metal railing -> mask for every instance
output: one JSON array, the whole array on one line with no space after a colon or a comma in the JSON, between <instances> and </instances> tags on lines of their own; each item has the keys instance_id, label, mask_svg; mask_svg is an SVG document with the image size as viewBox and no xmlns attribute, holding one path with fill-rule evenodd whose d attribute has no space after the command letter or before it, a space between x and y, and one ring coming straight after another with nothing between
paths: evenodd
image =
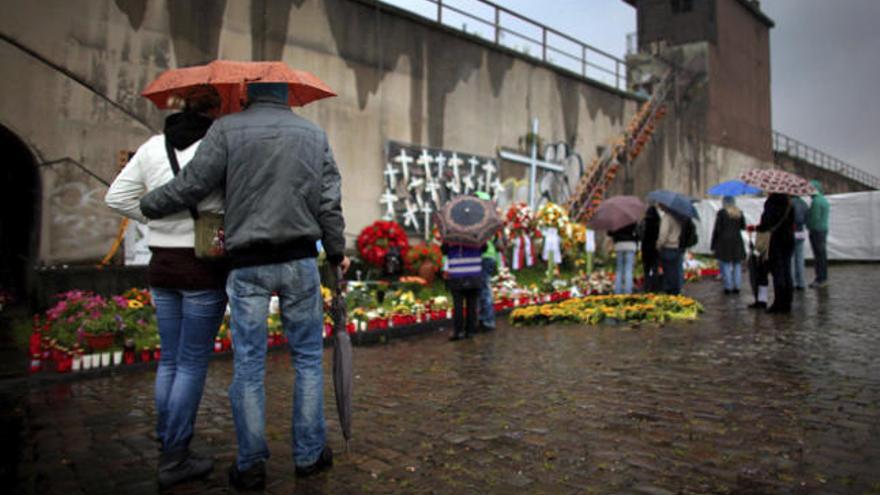
<instances>
[{"instance_id":1,"label":"metal railing","mask_svg":"<svg viewBox=\"0 0 880 495\"><path fill-rule=\"evenodd\" d=\"M425 16L445 26L461 30L471 35L477 36L501 46L521 52L525 55L608 85L622 91L627 91L627 73L625 61L611 54L582 42L575 38L487 0L470 0L471 3L483 8L490 14L481 16L472 11L479 9L465 9L450 3L454 0L423 0L433 5L429 14L425 14L417 7L405 8ZM532 33L525 33L510 26L517 22ZM477 25L468 29L467 22L473 22ZM402 8L390 1L382 0L387 4ZM538 54L533 54L530 48L536 48ZM466 21L459 25L462 20Z\"/></svg>"},{"instance_id":2,"label":"metal railing","mask_svg":"<svg viewBox=\"0 0 880 495\"><path fill-rule=\"evenodd\" d=\"M880 189L880 178L853 166L841 160L777 131L773 131L773 148L775 152L783 153L792 157L803 160L815 166L838 173L850 179L875 189Z\"/></svg>"}]
</instances>

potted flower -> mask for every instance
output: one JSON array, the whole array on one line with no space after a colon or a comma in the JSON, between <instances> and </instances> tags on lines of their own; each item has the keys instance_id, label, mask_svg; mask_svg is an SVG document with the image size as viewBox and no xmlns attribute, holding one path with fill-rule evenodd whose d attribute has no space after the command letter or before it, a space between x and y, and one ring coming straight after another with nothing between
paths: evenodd
<instances>
[{"instance_id":1,"label":"potted flower","mask_svg":"<svg viewBox=\"0 0 880 495\"><path fill-rule=\"evenodd\" d=\"M406 267L411 273L415 273L429 285L433 282L437 272L442 267L442 255L439 248L436 244L431 243L427 244L421 244L410 247L404 258Z\"/></svg>"}]
</instances>

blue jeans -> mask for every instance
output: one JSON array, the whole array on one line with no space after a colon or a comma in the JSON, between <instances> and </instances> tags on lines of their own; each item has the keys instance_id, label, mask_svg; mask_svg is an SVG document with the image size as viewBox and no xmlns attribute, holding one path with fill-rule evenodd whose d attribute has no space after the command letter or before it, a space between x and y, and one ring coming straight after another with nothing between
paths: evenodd
<instances>
[{"instance_id":1,"label":"blue jeans","mask_svg":"<svg viewBox=\"0 0 880 495\"><path fill-rule=\"evenodd\" d=\"M489 328L495 328L495 318L494 303L491 284L491 278L497 270L496 264L496 260L484 257L482 260L482 282L479 295L479 320L482 325Z\"/></svg>"},{"instance_id":2,"label":"blue jeans","mask_svg":"<svg viewBox=\"0 0 880 495\"><path fill-rule=\"evenodd\" d=\"M323 302L320 292L320 280L315 257L281 263L232 269L227 280L227 288L231 309L231 327L234 350L234 376L229 392L238 443L237 465L240 471L248 469L256 463L268 459L269 452L265 437L265 399L264 378L267 343L267 322L269 301L273 291L278 293L283 326L287 334L296 376L293 396L292 431L292 444L293 458L296 465L305 466L315 463L324 447L326 431L323 409Z\"/></svg>"},{"instance_id":3,"label":"blue jeans","mask_svg":"<svg viewBox=\"0 0 880 495\"><path fill-rule=\"evenodd\" d=\"M738 290L741 288L742 274L742 266L740 261L719 261L720 269L722 277L723 288L726 290Z\"/></svg>"},{"instance_id":4,"label":"blue jeans","mask_svg":"<svg viewBox=\"0 0 880 495\"><path fill-rule=\"evenodd\" d=\"M660 260L663 271L663 289L668 294L680 294L683 283L682 251L679 249L661 248L660 253Z\"/></svg>"},{"instance_id":5,"label":"blue jeans","mask_svg":"<svg viewBox=\"0 0 880 495\"><path fill-rule=\"evenodd\" d=\"M620 250L616 252L615 292L617 294L631 294L633 286L633 269L635 254L635 250Z\"/></svg>"},{"instance_id":6,"label":"blue jeans","mask_svg":"<svg viewBox=\"0 0 880 495\"><path fill-rule=\"evenodd\" d=\"M794 251L792 259L792 265L793 285L797 288L805 288L804 273L805 269L804 252L804 247L805 239L796 239L794 245Z\"/></svg>"},{"instance_id":7,"label":"blue jeans","mask_svg":"<svg viewBox=\"0 0 880 495\"><path fill-rule=\"evenodd\" d=\"M156 308L156 314L161 344L161 355L157 370L155 386L155 400L157 415L156 431L164 452L170 453L187 448L193 435L196 416L203 391L209 359L213 349L213 342L223 318L226 305L226 297L222 290L183 290L152 287L151 292Z\"/></svg>"},{"instance_id":8,"label":"blue jeans","mask_svg":"<svg viewBox=\"0 0 880 495\"><path fill-rule=\"evenodd\" d=\"M815 281L820 283L827 281L827 250L826 248L828 231L810 231L809 236L811 247L813 251L815 267L815 272L816 276Z\"/></svg>"}]
</instances>

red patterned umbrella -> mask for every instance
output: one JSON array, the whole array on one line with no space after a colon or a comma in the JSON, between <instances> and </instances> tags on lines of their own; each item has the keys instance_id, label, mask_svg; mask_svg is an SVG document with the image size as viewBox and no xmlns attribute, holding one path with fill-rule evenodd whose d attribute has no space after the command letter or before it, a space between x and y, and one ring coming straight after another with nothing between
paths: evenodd
<instances>
[{"instance_id":1,"label":"red patterned umbrella","mask_svg":"<svg viewBox=\"0 0 880 495\"><path fill-rule=\"evenodd\" d=\"M222 114L238 112L246 95L246 84L251 82L274 83L288 83L289 106L303 106L310 102L336 94L321 80L309 72L293 69L283 62L260 62L216 60L206 65L168 70L159 75L141 94L151 100L160 109L168 108L169 98L176 96L183 97L188 90L200 85L210 85L215 87L223 100Z\"/></svg>"},{"instance_id":2,"label":"red patterned umbrella","mask_svg":"<svg viewBox=\"0 0 880 495\"><path fill-rule=\"evenodd\" d=\"M782 170L772 169L752 169L743 173L739 178L744 182L748 184L759 188L766 193L779 193L798 196L806 196L815 193L815 189L806 179L791 173Z\"/></svg>"}]
</instances>

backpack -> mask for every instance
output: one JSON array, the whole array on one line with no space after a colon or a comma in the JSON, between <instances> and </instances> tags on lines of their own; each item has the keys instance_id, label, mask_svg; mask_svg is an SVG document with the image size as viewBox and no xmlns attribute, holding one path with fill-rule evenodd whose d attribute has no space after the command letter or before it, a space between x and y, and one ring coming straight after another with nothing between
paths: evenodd
<instances>
[{"instance_id":1,"label":"backpack","mask_svg":"<svg viewBox=\"0 0 880 495\"><path fill-rule=\"evenodd\" d=\"M690 218L682 222L679 246L682 250L690 248L698 243L698 236L695 223Z\"/></svg>"}]
</instances>

